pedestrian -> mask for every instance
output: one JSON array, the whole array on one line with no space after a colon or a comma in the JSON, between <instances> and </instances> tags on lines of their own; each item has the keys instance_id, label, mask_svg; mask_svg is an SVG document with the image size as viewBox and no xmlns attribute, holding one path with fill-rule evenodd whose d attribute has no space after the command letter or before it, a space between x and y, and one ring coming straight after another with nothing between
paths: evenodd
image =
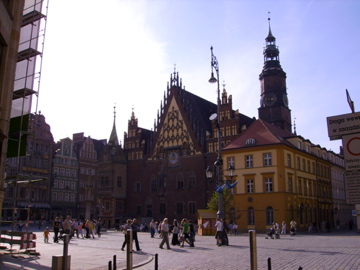
<instances>
[{"instance_id":1,"label":"pedestrian","mask_svg":"<svg viewBox=\"0 0 360 270\"><path fill-rule=\"evenodd\" d=\"M127 223L123 226L124 240L124 242L123 242L121 250L124 251L125 246L127 245L129 241L130 241L129 236L127 232L129 230L131 230L131 225L132 221L133 220L129 219L125 222ZM130 245L133 243L129 243Z\"/></svg>"},{"instance_id":2,"label":"pedestrian","mask_svg":"<svg viewBox=\"0 0 360 270\"><path fill-rule=\"evenodd\" d=\"M233 226L234 234L237 235L238 233L237 229L238 231L238 225L235 223Z\"/></svg>"},{"instance_id":3,"label":"pedestrian","mask_svg":"<svg viewBox=\"0 0 360 270\"><path fill-rule=\"evenodd\" d=\"M63 223L63 227L65 234L71 234L72 223L71 222L70 216L68 215L66 219L65 219Z\"/></svg>"},{"instance_id":4,"label":"pedestrian","mask_svg":"<svg viewBox=\"0 0 360 270\"><path fill-rule=\"evenodd\" d=\"M76 233L76 237L79 238L79 232L78 228L79 224L77 220L78 219L74 219L72 223L72 232L74 237Z\"/></svg>"},{"instance_id":5,"label":"pedestrian","mask_svg":"<svg viewBox=\"0 0 360 270\"><path fill-rule=\"evenodd\" d=\"M90 238L90 220L85 219L87 220L85 220L85 224L84 227L85 225L86 234L85 238Z\"/></svg>"},{"instance_id":6,"label":"pedestrian","mask_svg":"<svg viewBox=\"0 0 360 270\"><path fill-rule=\"evenodd\" d=\"M91 220L89 223L89 232L91 237L89 238L93 237L91 238L95 239L95 226L93 221Z\"/></svg>"},{"instance_id":7,"label":"pedestrian","mask_svg":"<svg viewBox=\"0 0 360 270\"><path fill-rule=\"evenodd\" d=\"M182 237L181 247L184 247L184 243L186 242L191 246L189 231L189 225L186 218L184 218L181 223L183 238Z\"/></svg>"},{"instance_id":8,"label":"pedestrian","mask_svg":"<svg viewBox=\"0 0 360 270\"><path fill-rule=\"evenodd\" d=\"M150 225L149 223L150 228L150 232L151 238L153 238L155 234L155 228L156 224L155 224L154 220L151 220Z\"/></svg>"},{"instance_id":9,"label":"pedestrian","mask_svg":"<svg viewBox=\"0 0 360 270\"><path fill-rule=\"evenodd\" d=\"M137 223L137 219L133 219L132 224L131 222L131 227L133 234L132 233L132 238L135 242L136 249L137 251L141 251L139 244L138 238L138 234L137 233L139 230L139 224Z\"/></svg>"},{"instance_id":10,"label":"pedestrian","mask_svg":"<svg viewBox=\"0 0 360 270\"><path fill-rule=\"evenodd\" d=\"M215 224L216 230L217 230L216 233L215 238L217 241L217 245L220 246L222 245L222 239L223 225L220 219L218 217L217 220Z\"/></svg>"},{"instance_id":11,"label":"pedestrian","mask_svg":"<svg viewBox=\"0 0 360 270\"><path fill-rule=\"evenodd\" d=\"M78 233L80 234L81 238L84 238L83 227L83 223L79 222L78 229Z\"/></svg>"},{"instance_id":12,"label":"pedestrian","mask_svg":"<svg viewBox=\"0 0 360 270\"><path fill-rule=\"evenodd\" d=\"M228 246L229 244L228 236L227 233L229 232L229 228L225 218L222 221L223 225L223 229L222 238L223 236L222 240L222 244Z\"/></svg>"},{"instance_id":13,"label":"pedestrian","mask_svg":"<svg viewBox=\"0 0 360 270\"><path fill-rule=\"evenodd\" d=\"M46 227L46 228L43 234L44 236L44 243L49 243L49 236L50 234L49 227Z\"/></svg>"},{"instance_id":14,"label":"pedestrian","mask_svg":"<svg viewBox=\"0 0 360 270\"><path fill-rule=\"evenodd\" d=\"M56 217L54 222L53 223L54 240L54 243L58 243L59 239L58 241L58 236L60 229L60 224L59 217Z\"/></svg>"},{"instance_id":15,"label":"pedestrian","mask_svg":"<svg viewBox=\"0 0 360 270\"><path fill-rule=\"evenodd\" d=\"M286 237L286 222L284 221L283 220L282 225L281 235L285 235Z\"/></svg>"},{"instance_id":16,"label":"pedestrian","mask_svg":"<svg viewBox=\"0 0 360 270\"><path fill-rule=\"evenodd\" d=\"M194 225L191 221L191 220L188 221L189 225L189 234L190 238L189 239L190 243L190 247L194 247L195 238L195 234Z\"/></svg>"},{"instance_id":17,"label":"pedestrian","mask_svg":"<svg viewBox=\"0 0 360 270\"><path fill-rule=\"evenodd\" d=\"M159 226L158 222L155 222L155 226L154 230L155 230L154 236L156 236L158 234L160 238L159 230Z\"/></svg>"},{"instance_id":18,"label":"pedestrian","mask_svg":"<svg viewBox=\"0 0 360 270\"><path fill-rule=\"evenodd\" d=\"M99 238L101 235L101 219L98 219L98 220L95 227L96 227L96 233L98 236Z\"/></svg>"},{"instance_id":19,"label":"pedestrian","mask_svg":"<svg viewBox=\"0 0 360 270\"><path fill-rule=\"evenodd\" d=\"M164 218L161 228L162 238L163 238L159 246L160 249L164 249L163 248L164 243L166 243L167 247L167 249L171 249L169 243L169 229L168 218Z\"/></svg>"},{"instance_id":20,"label":"pedestrian","mask_svg":"<svg viewBox=\"0 0 360 270\"><path fill-rule=\"evenodd\" d=\"M179 233L180 229L179 228L176 220L174 220L173 224L172 235L173 233L172 240L172 245L180 245L179 238Z\"/></svg>"}]
</instances>

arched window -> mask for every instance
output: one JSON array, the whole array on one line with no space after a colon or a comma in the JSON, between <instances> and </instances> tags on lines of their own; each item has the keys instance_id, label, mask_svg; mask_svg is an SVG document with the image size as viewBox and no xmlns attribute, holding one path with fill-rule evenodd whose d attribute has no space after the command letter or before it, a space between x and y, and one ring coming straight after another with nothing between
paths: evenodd
<instances>
[{"instance_id":1,"label":"arched window","mask_svg":"<svg viewBox=\"0 0 360 270\"><path fill-rule=\"evenodd\" d=\"M184 189L184 177L182 173L180 171L177 175L176 180L176 185L177 189Z\"/></svg>"},{"instance_id":2,"label":"arched window","mask_svg":"<svg viewBox=\"0 0 360 270\"><path fill-rule=\"evenodd\" d=\"M272 225L272 224L274 221L274 217L273 208L270 206L266 208L266 225Z\"/></svg>"},{"instance_id":3,"label":"arched window","mask_svg":"<svg viewBox=\"0 0 360 270\"><path fill-rule=\"evenodd\" d=\"M249 207L248 210L248 225L254 225L255 223L255 214L254 209L253 207Z\"/></svg>"},{"instance_id":4,"label":"arched window","mask_svg":"<svg viewBox=\"0 0 360 270\"><path fill-rule=\"evenodd\" d=\"M195 188L196 184L196 177L194 173L192 172L190 172L189 177L189 188Z\"/></svg>"}]
</instances>

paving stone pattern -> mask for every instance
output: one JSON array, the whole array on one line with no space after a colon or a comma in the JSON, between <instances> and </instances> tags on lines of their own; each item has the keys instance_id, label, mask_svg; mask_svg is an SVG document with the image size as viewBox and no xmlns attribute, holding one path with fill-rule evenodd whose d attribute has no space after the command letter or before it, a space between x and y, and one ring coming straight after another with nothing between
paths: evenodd
<instances>
[{"instance_id":1,"label":"paving stone pattern","mask_svg":"<svg viewBox=\"0 0 360 270\"><path fill-rule=\"evenodd\" d=\"M277 239L265 239L265 235L261 234L256 236L257 252L257 269L268 269L268 258L271 258L272 270L287 269L298 270L300 266L304 270L322 269L327 270L360 270L360 235L353 232L341 232L343 233L309 234L300 234L294 237L288 236ZM159 248L161 237L151 238L149 233L138 233L141 251L133 253L133 269L155 269L155 254L157 254L158 262L158 269L163 270L204 269L251 269L250 260L250 243L248 234L244 233L236 236L230 235L229 239L230 245L217 247L214 236L196 236L195 248L191 248L185 243L185 247L173 246L171 250ZM69 245L69 255L71 255L71 270L102 270L108 269L108 262L113 260L113 256L116 255L117 269L126 269L126 252L120 250L124 237L122 233L115 231L109 231L100 238L92 239L72 239ZM42 233L38 232L37 246L36 250L41 253L39 257L34 256L22 255L18 258L2 254L0 256L0 269L15 269L40 270L50 270L52 263L52 255L63 255L63 244L51 242L47 244L43 243Z\"/></svg>"}]
</instances>

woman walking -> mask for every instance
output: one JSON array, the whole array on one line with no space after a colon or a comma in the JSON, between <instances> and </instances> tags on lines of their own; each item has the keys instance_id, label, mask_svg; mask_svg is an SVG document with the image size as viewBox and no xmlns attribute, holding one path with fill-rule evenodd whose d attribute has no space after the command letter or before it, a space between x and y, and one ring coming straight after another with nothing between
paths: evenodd
<instances>
[{"instance_id":1,"label":"woman walking","mask_svg":"<svg viewBox=\"0 0 360 270\"><path fill-rule=\"evenodd\" d=\"M173 232L172 241L172 245L180 245L179 238L178 239L179 235L179 228L177 222L178 221L174 221L173 223L173 227L172 234Z\"/></svg>"}]
</instances>

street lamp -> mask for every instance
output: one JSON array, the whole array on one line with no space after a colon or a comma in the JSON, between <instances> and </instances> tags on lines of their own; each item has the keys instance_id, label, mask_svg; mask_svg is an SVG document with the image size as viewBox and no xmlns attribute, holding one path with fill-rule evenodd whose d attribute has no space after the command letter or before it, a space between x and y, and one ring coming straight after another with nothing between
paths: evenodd
<instances>
[{"instance_id":1,"label":"street lamp","mask_svg":"<svg viewBox=\"0 0 360 270\"><path fill-rule=\"evenodd\" d=\"M217 83L217 115L213 115L209 118L212 120L216 120L216 126L218 130L218 156L216 161L214 164L214 168L216 169L217 183L218 189L217 187L218 197L218 207L217 218L222 219L225 215L223 207L223 188L219 187L222 187L224 183L222 177L222 166L223 164L221 150L221 139L220 116L220 104L221 106L220 97L219 71L219 67L217 59L213 53L213 48L211 45L211 77L209 80L210 83ZM213 174L209 166L206 171L207 178L211 178ZM216 79L214 76L214 68L216 73Z\"/></svg>"}]
</instances>

